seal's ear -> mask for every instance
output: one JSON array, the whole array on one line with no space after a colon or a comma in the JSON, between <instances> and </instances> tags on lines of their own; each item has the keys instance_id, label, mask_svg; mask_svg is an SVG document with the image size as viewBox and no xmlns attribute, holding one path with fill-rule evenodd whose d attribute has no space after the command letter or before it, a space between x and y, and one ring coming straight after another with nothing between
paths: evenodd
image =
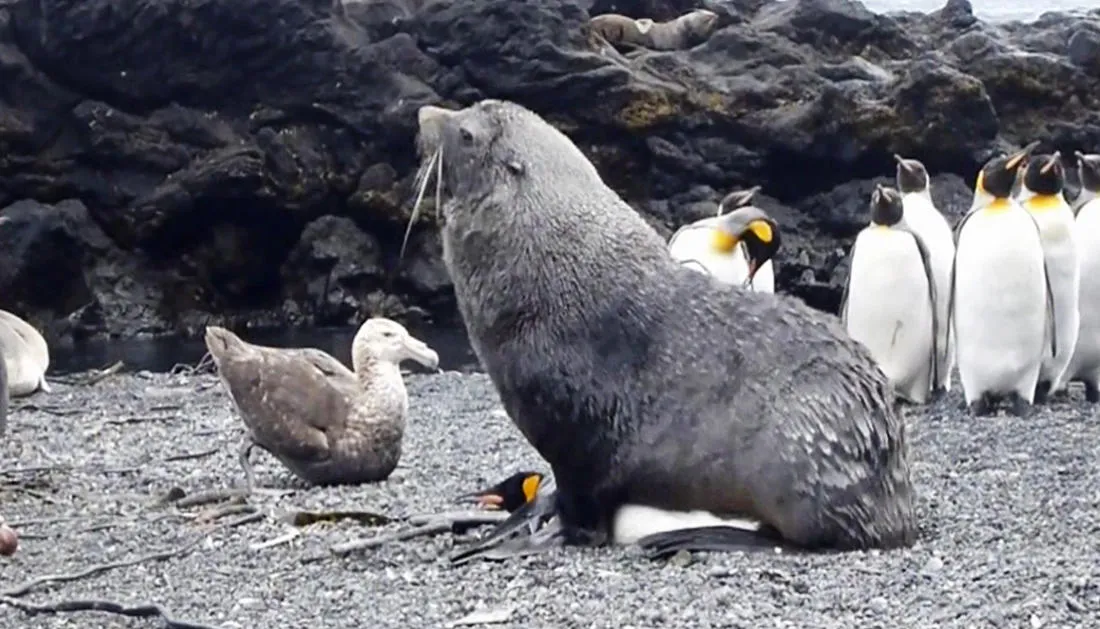
<instances>
[{"instance_id":1,"label":"seal's ear","mask_svg":"<svg viewBox=\"0 0 1100 629\"><path fill-rule=\"evenodd\" d=\"M513 174L518 176L524 174L525 168L522 163L517 160L512 159L505 162L507 169Z\"/></svg>"}]
</instances>

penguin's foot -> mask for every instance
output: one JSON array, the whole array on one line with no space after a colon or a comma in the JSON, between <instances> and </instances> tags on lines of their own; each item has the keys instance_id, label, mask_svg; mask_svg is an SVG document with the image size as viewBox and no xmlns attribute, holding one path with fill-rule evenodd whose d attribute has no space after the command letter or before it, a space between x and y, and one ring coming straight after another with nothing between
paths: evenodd
<instances>
[{"instance_id":1,"label":"penguin's foot","mask_svg":"<svg viewBox=\"0 0 1100 629\"><path fill-rule=\"evenodd\" d=\"M1047 402L1050 392L1052 384L1050 381L1039 381L1036 385L1033 400L1033 404L1043 404Z\"/></svg>"},{"instance_id":2,"label":"penguin's foot","mask_svg":"<svg viewBox=\"0 0 1100 629\"><path fill-rule=\"evenodd\" d=\"M1066 403L1064 402L1069 402L1070 398L1068 387L1064 387L1059 389L1055 389L1049 392L1047 398L1048 403L1059 402Z\"/></svg>"},{"instance_id":3,"label":"penguin's foot","mask_svg":"<svg viewBox=\"0 0 1100 629\"><path fill-rule=\"evenodd\" d=\"M640 539L636 543L643 551L647 558L655 560L669 557L681 551L694 552L774 551L778 548L783 551L798 550L782 540L774 530L766 527L753 531L746 529L722 526L703 527L673 530L649 535Z\"/></svg>"},{"instance_id":4,"label":"penguin's foot","mask_svg":"<svg viewBox=\"0 0 1100 629\"><path fill-rule=\"evenodd\" d=\"M255 486L255 475L250 460L250 456L253 449L257 444L253 441L246 437L239 450L238 459L245 477L245 490L251 493Z\"/></svg>"},{"instance_id":5,"label":"penguin's foot","mask_svg":"<svg viewBox=\"0 0 1100 629\"><path fill-rule=\"evenodd\" d=\"M1025 398L1017 393L1013 393L1011 396L1011 412L1018 417L1025 418L1031 414L1032 408L1032 404L1028 402Z\"/></svg>"},{"instance_id":6,"label":"penguin's foot","mask_svg":"<svg viewBox=\"0 0 1100 629\"><path fill-rule=\"evenodd\" d=\"M1084 383L1086 401L1090 403L1096 403L1100 402L1100 382L1093 382L1085 381Z\"/></svg>"},{"instance_id":7,"label":"penguin's foot","mask_svg":"<svg viewBox=\"0 0 1100 629\"><path fill-rule=\"evenodd\" d=\"M969 411L974 417L991 415L993 411L993 406L991 396L987 393L983 393L980 397L973 401L968 406Z\"/></svg>"}]
</instances>

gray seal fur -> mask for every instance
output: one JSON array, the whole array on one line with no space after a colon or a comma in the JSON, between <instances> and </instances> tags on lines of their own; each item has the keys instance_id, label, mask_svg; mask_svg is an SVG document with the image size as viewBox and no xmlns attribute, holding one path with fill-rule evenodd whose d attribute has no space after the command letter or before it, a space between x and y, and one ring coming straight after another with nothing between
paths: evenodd
<instances>
[{"instance_id":1,"label":"gray seal fur","mask_svg":"<svg viewBox=\"0 0 1100 629\"><path fill-rule=\"evenodd\" d=\"M718 22L718 14L705 9L697 9L665 22L655 22L649 18L635 19L619 14L611 13L598 15L591 18L589 22L591 30L609 44L637 46L655 50L665 51L686 49L705 41L714 31Z\"/></svg>"},{"instance_id":2,"label":"gray seal fur","mask_svg":"<svg viewBox=\"0 0 1100 629\"><path fill-rule=\"evenodd\" d=\"M660 235L610 188L575 144L532 111L508 101L486 100L456 112L429 106L420 109L420 149L442 161L443 209L443 255L472 346L491 379L510 418L552 468L557 488L554 506L567 543L608 543L610 519L622 504L748 515L771 527L782 539L804 548L888 548L912 545L917 535L905 431L890 385L867 351L846 335L837 318L788 297L757 293L725 285L671 260Z\"/></svg>"}]
</instances>

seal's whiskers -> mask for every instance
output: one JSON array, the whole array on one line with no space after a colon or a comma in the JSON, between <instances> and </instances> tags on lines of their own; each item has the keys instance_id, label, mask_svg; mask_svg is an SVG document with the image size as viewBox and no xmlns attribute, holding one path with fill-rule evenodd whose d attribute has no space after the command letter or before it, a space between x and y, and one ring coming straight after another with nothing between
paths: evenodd
<instances>
[{"instance_id":1,"label":"seal's whiskers","mask_svg":"<svg viewBox=\"0 0 1100 629\"><path fill-rule=\"evenodd\" d=\"M441 175L442 159L442 150L436 150L429 159L426 165L418 174L416 179L418 191L407 226L399 254L399 262L403 257L411 232L413 226L419 214L420 209L427 186L432 176L432 172L437 162L439 163L438 174ZM439 194L438 176L437 177L437 198Z\"/></svg>"}]
</instances>

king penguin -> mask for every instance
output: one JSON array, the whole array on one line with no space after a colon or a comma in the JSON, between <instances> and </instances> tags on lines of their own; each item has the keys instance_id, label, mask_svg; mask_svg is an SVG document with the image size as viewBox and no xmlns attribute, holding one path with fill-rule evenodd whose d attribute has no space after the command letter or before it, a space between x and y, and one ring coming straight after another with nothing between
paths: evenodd
<instances>
[{"instance_id":1,"label":"king penguin","mask_svg":"<svg viewBox=\"0 0 1100 629\"><path fill-rule=\"evenodd\" d=\"M1100 402L1100 155L1076 153L1081 192L1075 201L1077 208L1075 221L1077 242L1079 249L1079 301L1080 323L1076 347L1067 369L1054 390L1064 389L1070 381L1079 380L1084 383L1086 400L1092 403Z\"/></svg>"},{"instance_id":2,"label":"king penguin","mask_svg":"<svg viewBox=\"0 0 1100 629\"><path fill-rule=\"evenodd\" d=\"M1024 169L1017 200L1031 215L1039 226L1053 306L1055 336L1054 353L1043 360L1034 398L1035 403L1044 403L1054 383L1059 382L1073 354L1079 332L1079 291L1080 277L1077 232L1073 211L1062 194L1065 178L1060 155L1057 151L1048 155L1033 155Z\"/></svg>"},{"instance_id":3,"label":"king penguin","mask_svg":"<svg viewBox=\"0 0 1100 629\"><path fill-rule=\"evenodd\" d=\"M948 297L950 291L951 273L955 252L954 236L950 224L933 202L930 191L930 178L926 169L920 161L895 154L897 188L901 195L904 211L904 223L918 236L927 248L937 297L936 327L936 379L933 385L933 392L950 391L955 360L953 340L949 338Z\"/></svg>"},{"instance_id":4,"label":"king penguin","mask_svg":"<svg viewBox=\"0 0 1100 629\"><path fill-rule=\"evenodd\" d=\"M877 363L893 384L899 397L918 404L925 403L936 380L938 313L937 288L928 250L921 237L904 222L903 197L897 190L879 185L872 192L870 204L871 224L859 233L852 247L850 271L842 299L841 316L849 335L866 346Z\"/></svg>"},{"instance_id":5,"label":"king penguin","mask_svg":"<svg viewBox=\"0 0 1100 629\"><path fill-rule=\"evenodd\" d=\"M755 186L747 190L730 192L719 203L717 215L683 226L671 236L668 246L670 256L685 266L706 273L727 284L746 286L757 292L774 293L774 270L771 261L781 244L778 225L764 210L751 205L752 198L761 187Z\"/></svg>"},{"instance_id":6,"label":"king penguin","mask_svg":"<svg viewBox=\"0 0 1100 629\"><path fill-rule=\"evenodd\" d=\"M1049 327L1051 320L1051 300L1039 229L1034 218L1011 198L1018 169L1038 143L1033 143L1013 155L993 158L983 166L977 177L972 208L956 228L956 249L949 309L956 345L958 369L967 405L973 415L986 415L993 411L995 402L1004 397L1010 398L1013 413L1021 417L1029 415L1042 362L1053 341Z\"/></svg>"}]
</instances>

